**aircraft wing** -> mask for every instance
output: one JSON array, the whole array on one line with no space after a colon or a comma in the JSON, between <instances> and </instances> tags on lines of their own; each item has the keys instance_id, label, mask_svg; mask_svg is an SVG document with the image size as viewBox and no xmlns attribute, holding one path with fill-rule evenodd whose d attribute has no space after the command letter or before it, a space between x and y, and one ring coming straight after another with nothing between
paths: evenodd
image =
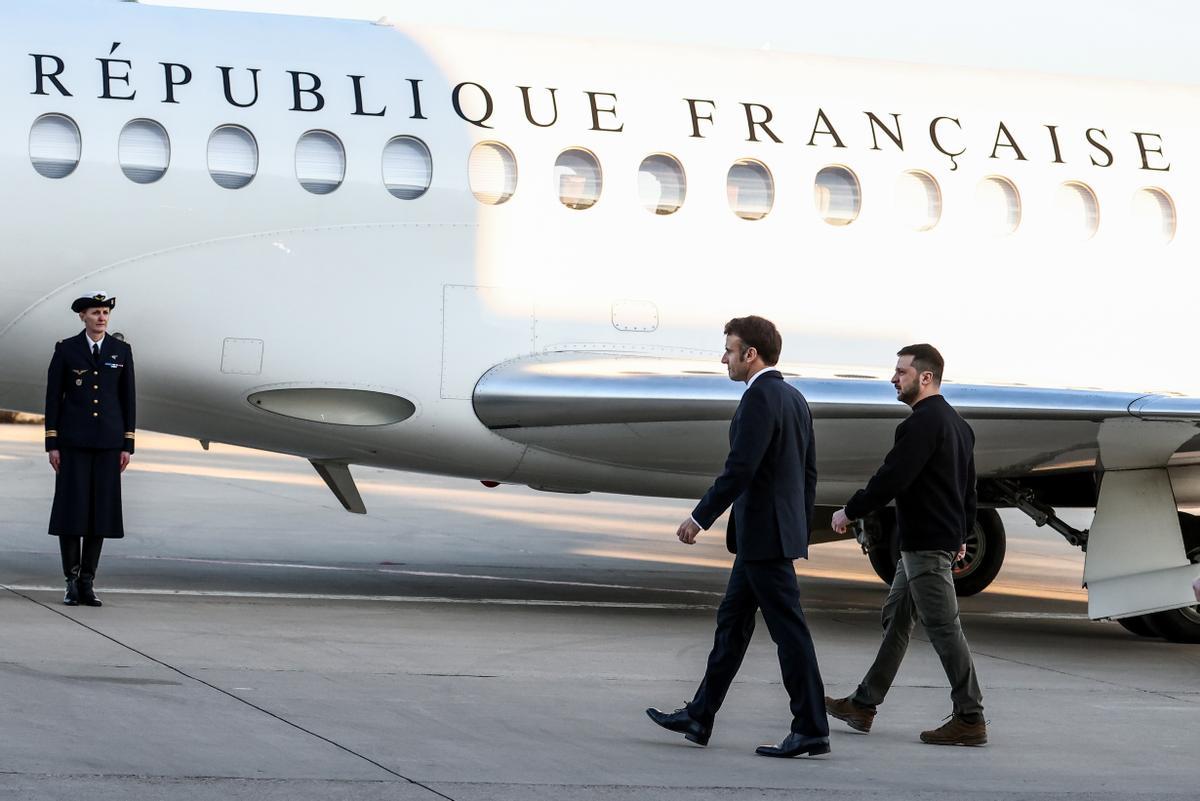
<instances>
[{"instance_id":1,"label":"aircraft wing","mask_svg":"<svg viewBox=\"0 0 1200 801\"><path fill-rule=\"evenodd\" d=\"M488 428L507 439L565 456L646 470L711 476L720 468L727 450L727 427L745 386L729 380L723 368L710 362L626 354L555 352L510 361L493 368L478 382L473 397L476 414ZM1089 472L1116 467L1166 466L1166 461L1200 432L1200 398L1139 393L946 383L943 394L975 429L977 469L980 475L1014 477L1062 472ZM860 486L873 472L892 443L895 425L909 413L886 379L843 374L809 374L784 369L785 379L805 395L813 411L822 484L844 501L845 486ZM1164 456L1167 439L1173 443Z\"/></svg>"}]
</instances>

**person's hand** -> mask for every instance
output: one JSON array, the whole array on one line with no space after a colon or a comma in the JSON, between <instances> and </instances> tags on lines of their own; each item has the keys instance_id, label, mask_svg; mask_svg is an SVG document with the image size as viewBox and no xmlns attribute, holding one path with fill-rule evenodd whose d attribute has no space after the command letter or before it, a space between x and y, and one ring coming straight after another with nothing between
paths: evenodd
<instances>
[{"instance_id":1,"label":"person's hand","mask_svg":"<svg viewBox=\"0 0 1200 801\"><path fill-rule=\"evenodd\" d=\"M852 521L847 516L844 508L834 512L831 522L831 528L839 534L845 534Z\"/></svg>"},{"instance_id":2,"label":"person's hand","mask_svg":"<svg viewBox=\"0 0 1200 801\"><path fill-rule=\"evenodd\" d=\"M120 457L120 472L123 473L128 466L131 460L131 454L128 452L122 451Z\"/></svg>"},{"instance_id":3,"label":"person's hand","mask_svg":"<svg viewBox=\"0 0 1200 801\"><path fill-rule=\"evenodd\" d=\"M954 561L955 563L960 562L964 559L967 551L965 542L960 547L955 557Z\"/></svg>"},{"instance_id":4,"label":"person's hand","mask_svg":"<svg viewBox=\"0 0 1200 801\"><path fill-rule=\"evenodd\" d=\"M1197 601L1200 603L1200 578L1197 578L1193 584L1193 590Z\"/></svg>"},{"instance_id":5,"label":"person's hand","mask_svg":"<svg viewBox=\"0 0 1200 801\"><path fill-rule=\"evenodd\" d=\"M699 526L689 517L684 520L679 526L677 530L677 537L682 543L690 545L695 543L698 535L701 530Z\"/></svg>"},{"instance_id":6,"label":"person's hand","mask_svg":"<svg viewBox=\"0 0 1200 801\"><path fill-rule=\"evenodd\" d=\"M59 473L61 462L61 455L59 450L55 449L48 452L48 457L49 463L55 473Z\"/></svg>"}]
</instances>

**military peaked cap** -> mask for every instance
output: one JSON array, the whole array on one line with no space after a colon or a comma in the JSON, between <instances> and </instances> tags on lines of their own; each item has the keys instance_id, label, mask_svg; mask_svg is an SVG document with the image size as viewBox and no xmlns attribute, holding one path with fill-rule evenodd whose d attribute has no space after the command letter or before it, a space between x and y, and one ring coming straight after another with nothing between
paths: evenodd
<instances>
[{"instance_id":1,"label":"military peaked cap","mask_svg":"<svg viewBox=\"0 0 1200 801\"><path fill-rule=\"evenodd\" d=\"M108 296L104 291L99 291L87 296L78 298L72 303L71 308L73 312L80 313L85 311L91 308L104 307L111 309L115 308L117 298Z\"/></svg>"}]
</instances>

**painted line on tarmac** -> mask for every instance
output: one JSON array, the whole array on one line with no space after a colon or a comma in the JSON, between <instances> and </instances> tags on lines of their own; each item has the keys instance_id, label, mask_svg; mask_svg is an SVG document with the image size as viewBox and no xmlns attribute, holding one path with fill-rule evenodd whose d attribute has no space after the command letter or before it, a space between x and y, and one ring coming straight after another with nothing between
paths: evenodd
<instances>
[{"instance_id":1,"label":"painted line on tarmac","mask_svg":"<svg viewBox=\"0 0 1200 801\"><path fill-rule=\"evenodd\" d=\"M137 588L106 588L100 588L102 594L258 600L338 601L373 603L477 605L532 607L587 608L644 610L711 610L717 607L713 604L699 604L504 598L461 598L438 596L422 596L261 592L227 590L196 590ZM963 611L963 616L1020 620L1088 620L1087 614L1069 613L1004 611L986 612ZM805 604L806 609L832 614L879 614L878 607L826 607L814 604ZM13 591L62 593L62 588L57 586L12 585L0 586Z\"/></svg>"},{"instance_id":2,"label":"painted line on tarmac","mask_svg":"<svg viewBox=\"0 0 1200 801\"><path fill-rule=\"evenodd\" d=\"M140 595L242 599L374 602L385 603L485 605L510 606L605 608L663 610L712 610L715 604L681 604L659 603L554 600L548 599L461 598L430 596L411 596L297 593L137 588L105 588L99 588L101 595ZM56 586L0 585L15 592L62 592L62 588Z\"/></svg>"},{"instance_id":3,"label":"painted line on tarmac","mask_svg":"<svg viewBox=\"0 0 1200 801\"><path fill-rule=\"evenodd\" d=\"M463 579L532 584L538 585L627 590L695 595L718 598L723 597L723 592L687 589L649 587L636 585L525 578L489 575L399 569L390 567L374 567L366 568L295 563L261 562L242 560L226 560L180 557L134 556L126 558L143 560L184 562L217 565L314 570L320 571L374 573L393 575L404 575L418 577Z\"/></svg>"},{"instance_id":4,"label":"painted line on tarmac","mask_svg":"<svg viewBox=\"0 0 1200 801\"><path fill-rule=\"evenodd\" d=\"M408 776L342 743L323 735L261 705L188 672L177 666L151 655L100 630L78 618L69 615L57 608L15 591L13 587L0 585L14 594L106 640L172 672L229 698L292 728L332 746L414 786L447 801L455 801L451 797L423 782Z\"/></svg>"}]
</instances>

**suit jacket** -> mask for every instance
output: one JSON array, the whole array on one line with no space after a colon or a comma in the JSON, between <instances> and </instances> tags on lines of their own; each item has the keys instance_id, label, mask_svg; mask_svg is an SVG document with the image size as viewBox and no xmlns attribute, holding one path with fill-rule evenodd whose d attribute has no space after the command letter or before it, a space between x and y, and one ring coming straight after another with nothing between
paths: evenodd
<instances>
[{"instance_id":1,"label":"suit jacket","mask_svg":"<svg viewBox=\"0 0 1200 801\"><path fill-rule=\"evenodd\" d=\"M92 342L84 332L57 343L48 369L45 411L45 446L47 451L64 447L124 450L133 454L135 431L134 365L130 345L106 334L99 359L94 360L91 351Z\"/></svg>"},{"instance_id":2,"label":"suit jacket","mask_svg":"<svg viewBox=\"0 0 1200 801\"><path fill-rule=\"evenodd\" d=\"M812 418L809 406L800 391L785 382L777 370L769 370L755 379L745 392L730 424L730 450L724 470L695 508L692 517L706 530L732 504L726 539L729 550L747 560L807 557L810 527L812 523L817 476Z\"/></svg>"}]
</instances>

